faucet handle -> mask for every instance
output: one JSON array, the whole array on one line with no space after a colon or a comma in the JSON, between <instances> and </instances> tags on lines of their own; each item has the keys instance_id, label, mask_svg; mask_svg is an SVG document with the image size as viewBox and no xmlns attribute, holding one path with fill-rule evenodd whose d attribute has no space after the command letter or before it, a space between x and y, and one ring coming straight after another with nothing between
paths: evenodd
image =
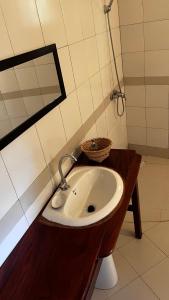
<instances>
[{"instance_id":1,"label":"faucet handle","mask_svg":"<svg viewBox=\"0 0 169 300\"><path fill-rule=\"evenodd\" d=\"M69 184L68 186L66 179L63 174L62 169L62 163L65 158L69 158L74 161L77 162L77 160L75 156L71 154L65 154L64 157L63 155L59 161L58 169L60 174L61 180L59 187L63 190L67 190L69 188Z\"/></svg>"},{"instance_id":2,"label":"faucet handle","mask_svg":"<svg viewBox=\"0 0 169 300\"><path fill-rule=\"evenodd\" d=\"M70 155L75 162L77 162L77 158L73 155L72 154Z\"/></svg>"}]
</instances>

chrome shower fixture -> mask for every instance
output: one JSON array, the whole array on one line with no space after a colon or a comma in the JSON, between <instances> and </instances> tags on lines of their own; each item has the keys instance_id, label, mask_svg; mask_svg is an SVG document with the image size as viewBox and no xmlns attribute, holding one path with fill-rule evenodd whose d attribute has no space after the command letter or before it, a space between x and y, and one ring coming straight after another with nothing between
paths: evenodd
<instances>
[{"instance_id":1,"label":"chrome shower fixture","mask_svg":"<svg viewBox=\"0 0 169 300\"><path fill-rule=\"evenodd\" d=\"M104 5L104 13L106 14L110 12L111 11L111 7L113 3L114 0L110 0L110 1L108 5Z\"/></svg>"},{"instance_id":2,"label":"chrome shower fixture","mask_svg":"<svg viewBox=\"0 0 169 300\"><path fill-rule=\"evenodd\" d=\"M117 79L118 89L119 90L114 89L111 94L110 96L110 100L116 100L117 104L117 114L120 118L121 117L124 115L125 109L125 102L126 98L125 93L122 92L121 83L120 85L120 80L118 72L116 57L115 52L113 40L111 29L110 19L110 15L109 13L111 10L112 5L114 0L110 0L110 1L108 5L104 5L104 13L106 14L108 23L108 28L110 36L110 43L111 45L114 62L114 65ZM120 112L119 106L119 102L121 102L122 106L122 110Z\"/></svg>"}]
</instances>

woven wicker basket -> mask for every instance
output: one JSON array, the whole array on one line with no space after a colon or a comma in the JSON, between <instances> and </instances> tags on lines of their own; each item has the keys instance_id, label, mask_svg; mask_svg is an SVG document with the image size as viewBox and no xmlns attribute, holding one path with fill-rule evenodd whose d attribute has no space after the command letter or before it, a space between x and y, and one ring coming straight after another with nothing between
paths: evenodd
<instances>
[{"instance_id":1,"label":"woven wicker basket","mask_svg":"<svg viewBox=\"0 0 169 300\"><path fill-rule=\"evenodd\" d=\"M90 140L84 142L81 146L81 149L90 160L96 161L100 163L106 159L109 155L111 148L112 143L110 139L104 138L98 138Z\"/></svg>"}]
</instances>

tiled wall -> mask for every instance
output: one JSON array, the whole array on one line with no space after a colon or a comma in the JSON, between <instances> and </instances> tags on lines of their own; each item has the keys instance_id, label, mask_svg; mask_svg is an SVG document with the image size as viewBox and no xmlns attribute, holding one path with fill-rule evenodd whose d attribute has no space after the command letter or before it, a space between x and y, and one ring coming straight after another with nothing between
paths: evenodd
<instances>
[{"instance_id":1,"label":"tiled wall","mask_svg":"<svg viewBox=\"0 0 169 300\"><path fill-rule=\"evenodd\" d=\"M160 148L164 150L168 148L168 129L169 119L168 115L169 81L169 0L119 0L119 10L122 48L123 56L123 68L125 80L125 86L127 97L127 123L129 144L144 145L151 149ZM160 150L155 153L161 153ZM167 151L161 151L165 154Z\"/></svg>"},{"instance_id":2,"label":"tiled wall","mask_svg":"<svg viewBox=\"0 0 169 300\"><path fill-rule=\"evenodd\" d=\"M125 116L121 118L117 117L115 104L109 101L109 93L116 84L114 69L110 52L106 20L103 10L104 1L100 0L25 0L0 0L0 34L1 38L0 59L4 58L49 44L56 43L59 49L59 56L67 95L67 99L1 151L0 156L0 266L2 264L33 221L49 197L59 181L58 176L57 164L60 156L66 153L74 152L81 141L87 138L102 136L107 136L113 140L113 147L127 147ZM111 18L113 35L115 41L117 61L121 79L122 79L122 70L120 38L117 1L114 1ZM65 162L65 172L70 166L70 162Z\"/></svg>"}]
</instances>

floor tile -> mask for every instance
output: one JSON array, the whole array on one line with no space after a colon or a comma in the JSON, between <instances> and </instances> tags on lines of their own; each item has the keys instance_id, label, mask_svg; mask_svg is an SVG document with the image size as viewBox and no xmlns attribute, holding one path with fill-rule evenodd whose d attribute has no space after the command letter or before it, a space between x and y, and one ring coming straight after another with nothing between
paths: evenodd
<instances>
[{"instance_id":1,"label":"floor tile","mask_svg":"<svg viewBox=\"0 0 169 300\"><path fill-rule=\"evenodd\" d=\"M147 284L150 286L160 299L161 300L168 300L169 298L169 260L168 258L153 268L145 274L144 273L143 279L146 283Z\"/></svg>"},{"instance_id":2,"label":"floor tile","mask_svg":"<svg viewBox=\"0 0 169 300\"><path fill-rule=\"evenodd\" d=\"M169 173L169 165L152 164L145 164L143 168L140 170L138 180L139 184L140 202L142 218L143 221L161 221L162 211L162 210L167 209L169 210L169 187L168 183ZM166 219L166 215L165 213L165 217Z\"/></svg>"},{"instance_id":3,"label":"floor tile","mask_svg":"<svg viewBox=\"0 0 169 300\"><path fill-rule=\"evenodd\" d=\"M140 279L137 279L134 281L129 285L125 288L120 291L116 294L108 298L108 300L146 300L154 300L158 299L158 298L146 284Z\"/></svg>"},{"instance_id":4,"label":"floor tile","mask_svg":"<svg viewBox=\"0 0 169 300\"><path fill-rule=\"evenodd\" d=\"M168 236L169 230L169 222L162 222L164 223L160 223L155 227L151 229L146 232L146 236L158 246L165 254L169 256L169 240Z\"/></svg>"},{"instance_id":5,"label":"floor tile","mask_svg":"<svg viewBox=\"0 0 169 300\"><path fill-rule=\"evenodd\" d=\"M125 245L129 242L133 241L134 237L135 239L134 233L135 235L134 231L134 227L133 222L129 223L130 222L124 222L117 241L116 246L117 249Z\"/></svg>"},{"instance_id":6,"label":"floor tile","mask_svg":"<svg viewBox=\"0 0 169 300\"><path fill-rule=\"evenodd\" d=\"M116 247L117 249L127 244L128 242L133 241L134 238L135 240L135 232L134 225L133 221L127 221L125 222L124 222L121 229L120 234L117 241ZM148 222L142 222L142 232L144 233L152 228L153 228L159 224L159 222L150 222L146 221Z\"/></svg>"},{"instance_id":7,"label":"floor tile","mask_svg":"<svg viewBox=\"0 0 169 300\"><path fill-rule=\"evenodd\" d=\"M139 176L139 185L140 199L141 205L145 207L149 207L153 208L162 209L167 195L169 199L169 187L168 183L169 171L169 166L165 166L150 164L152 165L145 165L145 167L140 171ZM169 202L168 200L168 204L169 206Z\"/></svg>"},{"instance_id":8,"label":"floor tile","mask_svg":"<svg viewBox=\"0 0 169 300\"><path fill-rule=\"evenodd\" d=\"M127 285L131 282L138 277L138 275L125 259L121 256L118 250L113 254L113 256L114 260L118 275L118 282L116 286L112 289L106 290L105 289L107 296L109 296L115 293Z\"/></svg>"},{"instance_id":9,"label":"floor tile","mask_svg":"<svg viewBox=\"0 0 169 300\"><path fill-rule=\"evenodd\" d=\"M128 211L127 212L125 216L124 222L133 222L133 213Z\"/></svg>"},{"instance_id":10,"label":"floor tile","mask_svg":"<svg viewBox=\"0 0 169 300\"><path fill-rule=\"evenodd\" d=\"M127 259L127 260L136 271L138 274L142 274L149 270L152 267L161 261L165 258L165 256L158 248L154 246L152 242L151 242L145 237L144 237L140 240L136 240L136 239L132 242L123 247L119 248L119 251L122 256Z\"/></svg>"},{"instance_id":11,"label":"floor tile","mask_svg":"<svg viewBox=\"0 0 169 300\"><path fill-rule=\"evenodd\" d=\"M161 221L163 222L167 222L165 221L169 222L169 209L161 209Z\"/></svg>"},{"instance_id":12,"label":"floor tile","mask_svg":"<svg viewBox=\"0 0 169 300\"><path fill-rule=\"evenodd\" d=\"M158 225L160 223L156 222L148 222L150 221L144 222L143 220L142 225L142 230L144 234L147 230L148 230Z\"/></svg>"},{"instance_id":13,"label":"floor tile","mask_svg":"<svg viewBox=\"0 0 169 300\"><path fill-rule=\"evenodd\" d=\"M143 156L142 159L145 163L146 164L153 164L160 165L158 164L163 165L169 165L169 159L165 158L150 156Z\"/></svg>"},{"instance_id":14,"label":"floor tile","mask_svg":"<svg viewBox=\"0 0 169 300\"><path fill-rule=\"evenodd\" d=\"M107 299L107 295L106 295L105 291L97 289L95 289L92 296L91 300L106 300Z\"/></svg>"}]
</instances>

